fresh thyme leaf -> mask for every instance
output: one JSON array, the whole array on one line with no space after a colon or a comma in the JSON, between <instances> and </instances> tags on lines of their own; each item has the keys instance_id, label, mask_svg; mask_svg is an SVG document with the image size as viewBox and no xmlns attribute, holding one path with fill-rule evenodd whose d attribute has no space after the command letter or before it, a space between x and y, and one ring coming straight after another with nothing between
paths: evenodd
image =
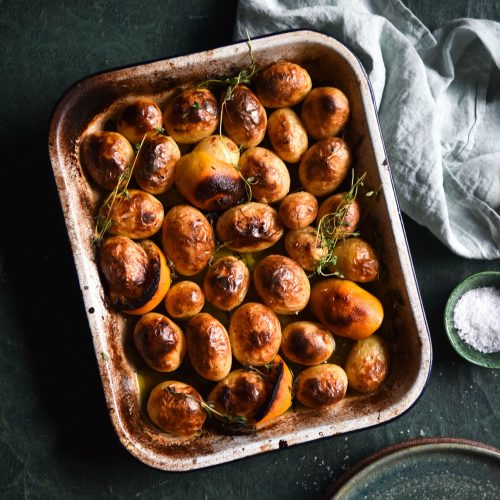
<instances>
[{"instance_id":1,"label":"fresh thyme leaf","mask_svg":"<svg viewBox=\"0 0 500 500\"><path fill-rule=\"evenodd\" d=\"M167 259L167 264L170 269L171 279L175 279L177 276L177 274L172 260L171 259Z\"/></svg>"},{"instance_id":2,"label":"fresh thyme leaf","mask_svg":"<svg viewBox=\"0 0 500 500\"><path fill-rule=\"evenodd\" d=\"M166 131L167 130L163 127L155 127L155 129L159 136L160 135L165 135Z\"/></svg>"},{"instance_id":3,"label":"fresh thyme leaf","mask_svg":"<svg viewBox=\"0 0 500 500\"><path fill-rule=\"evenodd\" d=\"M200 104L196 101L191 105L192 108L197 109L201 109L201 108Z\"/></svg>"}]
</instances>

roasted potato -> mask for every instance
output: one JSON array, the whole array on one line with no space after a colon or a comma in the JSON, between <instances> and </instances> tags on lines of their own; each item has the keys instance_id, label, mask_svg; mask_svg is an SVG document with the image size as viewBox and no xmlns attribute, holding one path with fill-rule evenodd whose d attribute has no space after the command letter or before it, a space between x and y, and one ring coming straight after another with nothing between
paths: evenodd
<instances>
[{"instance_id":1,"label":"roasted potato","mask_svg":"<svg viewBox=\"0 0 500 500\"><path fill-rule=\"evenodd\" d=\"M193 151L203 151L207 153L211 156L219 160L232 165L238 165L240 154L238 146L227 136L216 134L205 138L194 147Z\"/></svg>"},{"instance_id":2,"label":"roasted potato","mask_svg":"<svg viewBox=\"0 0 500 500\"><path fill-rule=\"evenodd\" d=\"M312 87L311 79L307 71L297 64L286 61L282 61L273 64L260 73L257 81L256 92L263 105L268 108L281 108L293 106L303 100L310 91Z\"/></svg>"},{"instance_id":3,"label":"roasted potato","mask_svg":"<svg viewBox=\"0 0 500 500\"><path fill-rule=\"evenodd\" d=\"M259 147L253 147L246 150L241 156L239 164L240 171L243 176L251 185L252 196L257 202L268 203L273 203L282 200L290 190L290 177L288 169L281 159L271 151L265 148Z\"/></svg>"},{"instance_id":4,"label":"roasted potato","mask_svg":"<svg viewBox=\"0 0 500 500\"><path fill-rule=\"evenodd\" d=\"M346 373L340 366L333 364L319 364L321 365L312 366L302 371L295 379L295 396L300 403L307 407L317 409L327 408L337 403L343 399L346 393L348 385L348 381Z\"/></svg>"},{"instance_id":5,"label":"roasted potato","mask_svg":"<svg viewBox=\"0 0 500 500\"><path fill-rule=\"evenodd\" d=\"M213 256L215 245L212 227L204 215L194 207L181 204L174 207L165 215L162 232L162 241L164 250L167 257L171 262L176 271L185 276L195 275L204 269Z\"/></svg>"},{"instance_id":6,"label":"roasted potato","mask_svg":"<svg viewBox=\"0 0 500 500\"><path fill-rule=\"evenodd\" d=\"M321 238L319 237L315 228L309 226L302 229L290 230L286 233L284 241L285 249L290 258L296 262L304 269L308 271L314 271L323 259L328 255L329 251L328 247L324 244Z\"/></svg>"},{"instance_id":7,"label":"roasted potato","mask_svg":"<svg viewBox=\"0 0 500 500\"><path fill-rule=\"evenodd\" d=\"M165 300L165 307L169 315L175 318L181 319L185 319L193 317L201 311L205 303L205 299L203 291L198 284L191 281L180 281L172 286L167 293Z\"/></svg>"},{"instance_id":8,"label":"roasted potato","mask_svg":"<svg viewBox=\"0 0 500 500\"><path fill-rule=\"evenodd\" d=\"M230 372L232 361L232 352L228 334L224 326L218 320L208 313L199 313L190 320L186 327L187 352L192 365L199 374L206 379L212 381L218 381L224 378Z\"/></svg>"},{"instance_id":9,"label":"roasted potato","mask_svg":"<svg viewBox=\"0 0 500 500\"><path fill-rule=\"evenodd\" d=\"M243 301L248 291L250 283L250 273L244 262L236 257L232 256L224 256L216 260L210 267L204 279L203 288L207 300L213 305L222 310L227 311L231 310L240 305Z\"/></svg>"},{"instance_id":10,"label":"roasted potato","mask_svg":"<svg viewBox=\"0 0 500 500\"><path fill-rule=\"evenodd\" d=\"M303 365L316 365L328 360L333 353L335 348L335 342L332 334L324 327L318 323L307 321L299 321L288 324L284 329L282 333L282 341L281 348L284 355L291 361Z\"/></svg>"},{"instance_id":11,"label":"roasted potato","mask_svg":"<svg viewBox=\"0 0 500 500\"><path fill-rule=\"evenodd\" d=\"M182 382L174 381L165 381L154 387L149 397L147 404L147 413L152 422L164 431L175 435L184 436L191 436L201 429L208 415L202 405L203 400L200 394L191 386Z\"/></svg>"},{"instance_id":12,"label":"roasted potato","mask_svg":"<svg viewBox=\"0 0 500 500\"><path fill-rule=\"evenodd\" d=\"M289 108L283 108L275 111L268 118L267 132L274 151L284 161L291 163L298 163L308 148L308 138L307 133L302 123L296 113Z\"/></svg>"},{"instance_id":13,"label":"roasted potato","mask_svg":"<svg viewBox=\"0 0 500 500\"><path fill-rule=\"evenodd\" d=\"M351 281L333 278L320 281L312 288L310 305L314 314L323 325L334 334L356 340L360 340L373 334L382 324L384 313L382 305L376 297Z\"/></svg>"},{"instance_id":14,"label":"roasted potato","mask_svg":"<svg viewBox=\"0 0 500 500\"><path fill-rule=\"evenodd\" d=\"M335 235L338 237L344 237L356 231L360 218L360 206L357 200L348 201L346 197L347 193L343 192L332 195L328 198L320 205L317 216L317 223L322 223L322 229L328 235Z\"/></svg>"},{"instance_id":15,"label":"roasted potato","mask_svg":"<svg viewBox=\"0 0 500 500\"><path fill-rule=\"evenodd\" d=\"M175 97L168 103L164 113L164 125L169 135L177 142L181 144L193 144L214 133L217 128L219 117L218 113L219 109L217 101L215 97L211 91L205 88L191 88L183 91Z\"/></svg>"},{"instance_id":16,"label":"roasted potato","mask_svg":"<svg viewBox=\"0 0 500 500\"><path fill-rule=\"evenodd\" d=\"M337 135L346 123L349 117L349 103L347 98L343 92L336 88L332 87L319 87L312 90L303 102L301 110L301 117L308 134L318 140Z\"/></svg>"},{"instance_id":17,"label":"roasted potato","mask_svg":"<svg viewBox=\"0 0 500 500\"><path fill-rule=\"evenodd\" d=\"M269 255L260 261L256 267L253 276L255 287L263 302L275 312L279 314L296 314L305 308L309 300L310 292L310 285L307 276L302 268L294 261L282 255Z\"/></svg>"},{"instance_id":18,"label":"roasted potato","mask_svg":"<svg viewBox=\"0 0 500 500\"><path fill-rule=\"evenodd\" d=\"M334 249L334 255L337 261L329 267L332 272L337 272L347 279L356 282L369 282L377 279L378 275L379 264L374 250L369 243L360 238L354 237L339 240Z\"/></svg>"},{"instance_id":19,"label":"roasted potato","mask_svg":"<svg viewBox=\"0 0 500 500\"><path fill-rule=\"evenodd\" d=\"M219 240L226 243L227 248L242 253L257 252L268 248L275 244L283 235L284 229L276 211L267 204L253 202L249 202L232 208L222 214L217 222L216 229L216 233Z\"/></svg>"},{"instance_id":20,"label":"roasted potato","mask_svg":"<svg viewBox=\"0 0 500 500\"><path fill-rule=\"evenodd\" d=\"M231 318L229 329L229 335L234 357L241 363L248 366L260 366L271 362L278 352L281 342L281 328L279 320L274 312L268 307L260 303L252 302L248 302L237 309L234 313Z\"/></svg>"},{"instance_id":21,"label":"roasted potato","mask_svg":"<svg viewBox=\"0 0 500 500\"><path fill-rule=\"evenodd\" d=\"M389 350L384 340L377 335L373 335L364 339L357 341L352 348L346 360L345 369L349 382L349 386L358 391L364 393L368 393L376 391L386 378L389 368Z\"/></svg>"},{"instance_id":22,"label":"roasted potato","mask_svg":"<svg viewBox=\"0 0 500 500\"><path fill-rule=\"evenodd\" d=\"M225 96L226 99L222 107L222 116L223 124L226 134L238 145L246 148L257 146L263 139L265 135L267 124L267 116L264 108L259 100L253 92L247 87L243 85L238 85L232 89L231 97L227 100L227 93Z\"/></svg>"},{"instance_id":23,"label":"roasted potato","mask_svg":"<svg viewBox=\"0 0 500 500\"><path fill-rule=\"evenodd\" d=\"M163 120L161 110L155 102L149 99L143 98L139 98L124 107L116 123L117 131L125 137L130 143L141 143L145 136L150 137L156 136L161 129Z\"/></svg>"},{"instance_id":24,"label":"roasted potato","mask_svg":"<svg viewBox=\"0 0 500 500\"><path fill-rule=\"evenodd\" d=\"M318 203L315 196L307 192L302 191L287 195L282 201L279 208L279 214L281 219L285 226L291 229L300 229L308 226L315 220L318 210Z\"/></svg>"},{"instance_id":25,"label":"roasted potato","mask_svg":"<svg viewBox=\"0 0 500 500\"><path fill-rule=\"evenodd\" d=\"M100 131L89 135L83 140L80 150L80 159L83 166L95 182L105 189L112 191L118 186L121 177L125 170L129 168L133 163L135 156L133 149L131 145L124 136L116 132Z\"/></svg>"}]
</instances>

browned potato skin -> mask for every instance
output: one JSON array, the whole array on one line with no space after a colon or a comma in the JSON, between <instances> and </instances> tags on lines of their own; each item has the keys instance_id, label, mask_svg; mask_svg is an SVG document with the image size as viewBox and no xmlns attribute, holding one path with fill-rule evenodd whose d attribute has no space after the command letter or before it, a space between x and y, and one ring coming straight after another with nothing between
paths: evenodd
<instances>
[{"instance_id":1,"label":"browned potato skin","mask_svg":"<svg viewBox=\"0 0 500 500\"><path fill-rule=\"evenodd\" d=\"M307 97L302 105L301 112L302 121L309 135L318 140L337 135L339 131L343 128L349 117L349 103L344 93L338 89L333 87L319 87L312 90Z\"/></svg>"},{"instance_id":2,"label":"browned potato skin","mask_svg":"<svg viewBox=\"0 0 500 500\"><path fill-rule=\"evenodd\" d=\"M141 356L148 365L153 369L160 372L170 372L176 370L180 365L184 358L186 350L186 343L184 335L181 329L172 321L167 317L158 313L151 312L141 317L135 327L133 335L134 343Z\"/></svg>"},{"instance_id":3,"label":"browned potato skin","mask_svg":"<svg viewBox=\"0 0 500 500\"><path fill-rule=\"evenodd\" d=\"M224 415L235 417L238 416L246 418L248 424L252 424L256 422L258 413L261 407L265 404L267 397L267 392L264 377L255 371L245 370L234 370L226 378L218 383L209 394L208 400L214 404L216 410Z\"/></svg>"},{"instance_id":4,"label":"browned potato skin","mask_svg":"<svg viewBox=\"0 0 500 500\"><path fill-rule=\"evenodd\" d=\"M256 252L267 249L273 245L283 236L284 228L275 209L266 204L250 202L232 208L224 213L219 219L216 226L216 232L219 239L227 244L227 248L242 253Z\"/></svg>"},{"instance_id":5,"label":"browned potato skin","mask_svg":"<svg viewBox=\"0 0 500 500\"><path fill-rule=\"evenodd\" d=\"M193 144L214 133L218 124L218 104L216 99L212 92L205 88L194 88L185 90L171 100L166 107L164 114L164 125L169 135L177 142L181 144Z\"/></svg>"},{"instance_id":6,"label":"browned potato skin","mask_svg":"<svg viewBox=\"0 0 500 500\"><path fill-rule=\"evenodd\" d=\"M335 265L330 266L331 272L339 272L347 279L361 283L373 281L378 278L379 264L374 249L363 239L355 237L351 237L340 241L335 245L334 254L337 259Z\"/></svg>"},{"instance_id":7,"label":"browned potato skin","mask_svg":"<svg viewBox=\"0 0 500 500\"><path fill-rule=\"evenodd\" d=\"M238 145L242 145L246 148L257 146L263 139L266 133L267 121L267 116L264 108L259 100L253 92L247 87L243 85L238 85L232 89L232 97L226 101L223 107L222 112L223 125L227 135Z\"/></svg>"},{"instance_id":8,"label":"browned potato skin","mask_svg":"<svg viewBox=\"0 0 500 500\"><path fill-rule=\"evenodd\" d=\"M299 177L302 184L306 190L316 196L323 196L331 193L340 185L347 175L351 162L351 155L350 150L346 143L342 139L335 137L331 137L320 141L311 146L304 156L299 166Z\"/></svg>"},{"instance_id":9,"label":"browned potato skin","mask_svg":"<svg viewBox=\"0 0 500 500\"><path fill-rule=\"evenodd\" d=\"M268 149L260 147L254 147L246 150L241 156L239 166L241 173L251 184L252 196L257 202L266 203L273 203L282 200L290 190L290 177L288 169L284 163L278 156Z\"/></svg>"},{"instance_id":10,"label":"browned potato skin","mask_svg":"<svg viewBox=\"0 0 500 500\"><path fill-rule=\"evenodd\" d=\"M305 228L294 230L289 230L285 236L284 243L285 249L290 258L296 262L304 269L308 271L312 271L316 269L321 259L328 254L328 249L317 235L315 228L309 226Z\"/></svg>"},{"instance_id":11,"label":"browned potato skin","mask_svg":"<svg viewBox=\"0 0 500 500\"><path fill-rule=\"evenodd\" d=\"M256 92L263 105L268 108L280 108L293 106L303 100L310 91L312 87L311 79L307 71L298 65L287 61L282 61L272 65L263 71L258 79L257 83Z\"/></svg>"},{"instance_id":12,"label":"browned potato skin","mask_svg":"<svg viewBox=\"0 0 500 500\"><path fill-rule=\"evenodd\" d=\"M166 256L173 264L176 271L185 276L192 276L203 270L213 256L215 245L212 227L204 215L197 209L188 205L181 205L173 206L165 216L162 231L162 238L163 246Z\"/></svg>"},{"instance_id":13,"label":"browned potato skin","mask_svg":"<svg viewBox=\"0 0 500 500\"><path fill-rule=\"evenodd\" d=\"M389 370L389 350L384 340L376 334L355 343L350 352L346 361L345 369L349 382L349 386L358 391L364 393L368 393L376 391L386 378Z\"/></svg>"},{"instance_id":14,"label":"browned potato skin","mask_svg":"<svg viewBox=\"0 0 500 500\"><path fill-rule=\"evenodd\" d=\"M112 191L116 188L121 176L126 169L132 165L135 155L132 147L125 137L116 132L100 131L87 136L82 143L80 151L80 158L83 165L95 182L105 189Z\"/></svg>"},{"instance_id":15,"label":"browned potato skin","mask_svg":"<svg viewBox=\"0 0 500 500\"><path fill-rule=\"evenodd\" d=\"M332 234L337 232L339 236L346 236L356 231L359 223L361 210L358 201L354 200L349 204L343 221L341 230L338 228L333 228L329 231L327 226L323 228ZM329 214L332 214L338 211L344 203L345 195L348 193L342 192L331 196L324 201L319 208L317 216L317 223L319 224L322 218Z\"/></svg>"},{"instance_id":16,"label":"browned potato skin","mask_svg":"<svg viewBox=\"0 0 500 500\"><path fill-rule=\"evenodd\" d=\"M305 406L310 408L319 409L327 408L337 403L343 399L347 391L348 381L346 373L340 366L333 364L321 364L304 369L295 379L295 395L299 402Z\"/></svg>"},{"instance_id":17,"label":"browned potato skin","mask_svg":"<svg viewBox=\"0 0 500 500\"><path fill-rule=\"evenodd\" d=\"M206 379L212 381L218 381L223 379L230 372L232 361L232 356L231 347L228 334L224 326L218 320L208 313L200 313L193 317L186 326L187 351L192 365L199 374Z\"/></svg>"},{"instance_id":18,"label":"browned potato skin","mask_svg":"<svg viewBox=\"0 0 500 500\"><path fill-rule=\"evenodd\" d=\"M238 146L229 138L227 136L216 134L205 138L194 147L193 151L203 151L215 158L226 163L234 165L238 165L240 154Z\"/></svg>"},{"instance_id":19,"label":"browned potato skin","mask_svg":"<svg viewBox=\"0 0 500 500\"><path fill-rule=\"evenodd\" d=\"M113 206L109 214L105 206L103 215L109 217L112 223L108 233L117 236L124 236L134 239L143 239L148 238L158 232L162 225L164 217L164 211L162 203L152 195L144 191L133 189L128 189L128 197L121 196Z\"/></svg>"},{"instance_id":20,"label":"browned potato skin","mask_svg":"<svg viewBox=\"0 0 500 500\"><path fill-rule=\"evenodd\" d=\"M282 255L269 255L260 261L256 267L254 273L253 278L256 289L263 302L275 312L279 314L294 314L299 312L305 308L309 300L310 294L310 283L303 269L294 261Z\"/></svg>"},{"instance_id":21,"label":"browned potato skin","mask_svg":"<svg viewBox=\"0 0 500 500\"><path fill-rule=\"evenodd\" d=\"M169 315L175 318L182 319L187 319L192 317L199 313L203 308L205 301L205 297L203 291L198 284L191 281L180 281L171 287L168 292L165 299L165 307Z\"/></svg>"},{"instance_id":22,"label":"browned potato skin","mask_svg":"<svg viewBox=\"0 0 500 500\"><path fill-rule=\"evenodd\" d=\"M236 310L231 318L229 329L229 335L234 357L241 363L248 366L261 366L272 361L278 352L282 339L280 322L275 313L268 307L262 304L254 302L250 302L243 305Z\"/></svg>"},{"instance_id":23,"label":"browned potato skin","mask_svg":"<svg viewBox=\"0 0 500 500\"><path fill-rule=\"evenodd\" d=\"M289 108L284 108L274 111L268 118L267 132L274 151L284 161L291 163L298 163L308 148L308 138L307 133L302 123L296 113Z\"/></svg>"},{"instance_id":24,"label":"browned potato skin","mask_svg":"<svg viewBox=\"0 0 500 500\"><path fill-rule=\"evenodd\" d=\"M141 143L144 137L151 137L158 134L158 130L162 128L162 113L157 104L149 99L144 98L140 98L135 101L127 105L122 111L117 121L117 131L123 135L130 143Z\"/></svg>"},{"instance_id":25,"label":"browned potato skin","mask_svg":"<svg viewBox=\"0 0 500 500\"><path fill-rule=\"evenodd\" d=\"M225 256L216 260L210 267L204 279L203 287L207 300L212 304L221 310L228 311L233 309L242 303L248 291L250 283L250 273L247 267L243 261L233 256Z\"/></svg>"},{"instance_id":26,"label":"browned potato skin","mask_svg":"<svg viewBox=\"0 0 500 500\"><path fill-rule=\"evenodd\" d=\"M279 214L284 225L290 229L300 229L309 226L315 220L318 210L318 203L315 196L307 192L297 192L287 195L282 201L279 208Z\"/></svg>"},{"instance_id":27,"label":"browned potato skin","mask_svg":"<svg viewBox=\"0 0 500 500\"><path fill-rule=\"evenodd\" d=\"M201 395L192 387L187 384L176 381L165 381L154 387L147 402L147 413L152 422L166 432L176 435L183 436L191 436L201 429L206 419L207 415L200 402L203 401Z\"/></svg>"},{"instance_id":28,"label":"browned potato skin","mask_svg":"<svg viewBox=\"0 0 500 500\"><path fill-rule=\"evenodd\" d=\"M287 325L282 333L282 341L281 348L284 355L291 361L303 365L313 366L324 362L333 354L335 347L335 342L333 336L328 330L318 323L307 321L298 321Z\"/></svg>"},{"instance_id":29,"label":"browned potato skin","mask_svg":"<svg viewBox=\"0 0 500 500\"><path fill-rule=\"evenodd\" d=\"M170 137L162 135L156 135L145 140L137 157L136 163L134 167L134 177L139 186L144 190L153 194L160 194L165 192L172 187L174 182L175 170L175 165L181 156L179 148L174 140Z\"/></svg>"}]
</instances>

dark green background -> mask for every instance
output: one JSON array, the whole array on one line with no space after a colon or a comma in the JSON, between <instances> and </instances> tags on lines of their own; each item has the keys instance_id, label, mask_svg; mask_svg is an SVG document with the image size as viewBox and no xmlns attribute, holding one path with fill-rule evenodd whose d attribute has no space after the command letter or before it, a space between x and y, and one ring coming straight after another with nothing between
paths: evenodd
<instances>
[{"instance_id":1,"label":"dark green background","mask_svg":"<svg viewBox=\"0 0 500 500\"><path fill-rule=\"evenodd\" d=\"M471 366L456 355L446 340L441 318L447 296L460 280L476 271L500 269L500 261L474 261L456 257L423 228L404 217L404 221L435 349L430 384L418 404L403 417L379 428L315 442L200 471L182 474L166 473L149 469L127 453L116 437L108 417L87 322L47 152L47 136L50 113L58 99L72 83L92 73L120 66L221 46L231 41L237 3L229 0L191 1L38 1L0 1L0 50L2 65L0 111L1 162L0 349L0 497L5 498L210 498L316 498L340 473L359 460L386 445L421 436L456 436L500 446L500 372ZM431 29L454 17L483 17L500 20L500 4L495 1L445 1L438 6L431 0L407 0L407 4Z\"/></svg>"}]
</instances>

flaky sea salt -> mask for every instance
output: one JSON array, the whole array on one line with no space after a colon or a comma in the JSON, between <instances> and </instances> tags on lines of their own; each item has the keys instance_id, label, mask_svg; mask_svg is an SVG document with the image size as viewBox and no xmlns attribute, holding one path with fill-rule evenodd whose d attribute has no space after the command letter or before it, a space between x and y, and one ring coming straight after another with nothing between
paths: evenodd
<instances>
[{"instance_id":1,"label":"flaky sea salt","mask_svg":"<svg viewBox=\"0 0 500 500\"><path fill-rule=\"evenodd\" d=\"M465 293L457 302L455 306L453 315L454 323L460 337L468 344L478 351L486 353L496 352L500 351L500 290L491 286L489 287L481 287L473 289Z\"/></svg>"}]
</instances>

